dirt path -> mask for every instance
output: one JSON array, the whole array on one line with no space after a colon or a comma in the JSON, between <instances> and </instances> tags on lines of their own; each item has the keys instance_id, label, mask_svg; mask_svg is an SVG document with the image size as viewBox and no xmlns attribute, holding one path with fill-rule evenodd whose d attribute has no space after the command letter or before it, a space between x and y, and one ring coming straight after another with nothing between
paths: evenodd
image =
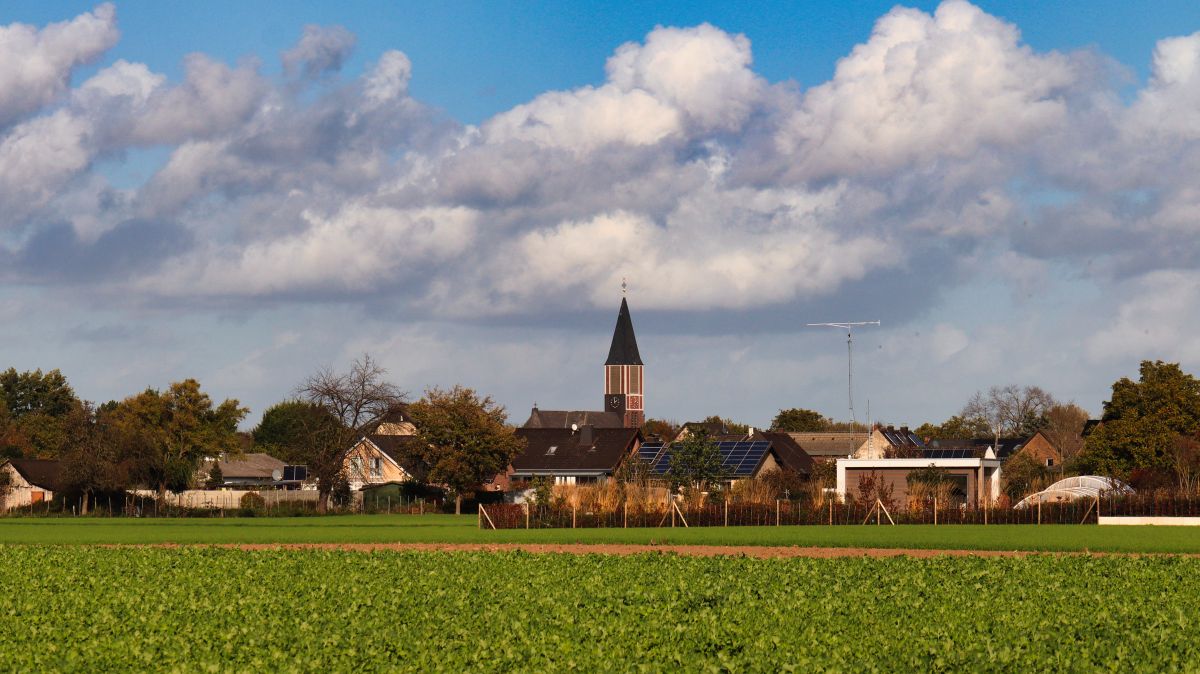
<instances>
[{"instance_id":1,"label":"dirt path","mask_svg":"<svg viewBox=\"0 0 1200 674\"><path fill-rule=\"evenodd\" d=\"M286 549L297 550L401 551L439 552L460 551L509 552L518 550L538 554L595 554L628 555L644 553L677 554L683 556L740 556L756 558L796 558L890 557L903 556L926 558L940 556L1017 557L1042 554L1087 554L1083 553L1042 553L1030 551L950 550L922 549L890 549L847 547L744 546L600 544L543 544L521 543L492 544L408 543L305 543L301 544L217 544L212 547L252 550ZM168 547L179 547L168 543Z\"/></svg>"}]
</instances>

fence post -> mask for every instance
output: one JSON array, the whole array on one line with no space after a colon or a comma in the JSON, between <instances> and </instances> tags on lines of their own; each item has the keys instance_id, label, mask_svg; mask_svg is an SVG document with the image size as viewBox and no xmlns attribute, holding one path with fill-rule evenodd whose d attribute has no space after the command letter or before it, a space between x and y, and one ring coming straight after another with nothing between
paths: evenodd
<instances>
[{"instance_id":1,"label":"fence post","mask_svg":"<svg viewBox=\"0 0 1200 674\"><path fill-rule=\"evenodd\" d=\"M728 528L728 516L729 502L727 497L724 503L724 526Z\"/></svg>"},{"instance_id":2,"label":"fence post","mask_svg":"<svg viewBox=\"0 0 1200 674\"><path fill-rule=\"evenodd\" d=\"M626 499L623 503L623 528L627 528L628 524L628 504Z\"/></svg>"},{"instance_id":3,"label":"fence post","mask_svg":"<svg viewBox=\"0 0 1200 674\"><path fill-rule=\"evenodd\" d=\"M780 526L780 503L779 499L776 499L776 526Z\"/></svg>"},{"instance_id":4,"label":"fence post","mask_svg":"<svg viewBox=\"0 0 1200 674\"><path fill-rule=\"evenodd\" d=\"M937 525L938 505L937 497L935 496L933 500L933 523L935 527Z\"/></svg>"},{"instance_id":5,"label":"fence post","mask_svg":"<svg viewBox=\"0 0 1200 674\"><path fill-rule=\"evenodd\" d=\"M1037 524L1041 526L1042 520L1042 502L1039 497L1037 504Z\"/></svg>"},{"instance_id":6,"label":"fence post","mask_svg":"<svg viewBox=\"0 0 1200 674\"><path fill-rule=\"evenodd\" d=\"M572 529L576 528L576 506L572 504Z\"/></svg>"},{"instance_id":7,"label":"fence post","mask_svg":"<svg viewBox=\"0 0 1200 674\"><path fill-rule=\"evenodd\" d=\"M829 525L833 525L833 502L832 498L829 498Z\"/></svg>"},{"instance_id":8,"label":"fence post","mask_svg":"<svg viewBox=\"0 0 1200 674\"><path fill-rule=\"evenodd\" d=\"M528 529L530 528L530 506L528 502L524 504L525 506L525 516L526 524L525 528Z\"/></svg>"}]
</instances>

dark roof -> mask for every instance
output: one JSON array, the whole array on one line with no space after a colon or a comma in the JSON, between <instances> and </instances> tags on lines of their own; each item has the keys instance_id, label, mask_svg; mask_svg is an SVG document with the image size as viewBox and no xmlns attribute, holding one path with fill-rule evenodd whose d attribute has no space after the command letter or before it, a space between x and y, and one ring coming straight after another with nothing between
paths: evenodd
<instances>
[{"instance_id":1,"label":"dark roof","mask_svg":"<svg viewBox=\"0 0 1200 674\"><path fill-rule=\"evenodd\" d=\"M814 463L813 459L803 449L787 432L757 432L754 436L770 442L776 458L782 468L793 470L803 475L811 474Z\"/></svg>"},{"instance_id":2,"label":"dark roof","mask_svg":"<svg viewBox=\"0 0 1200 674\"><path fill-rule=\"evenodd\" d=\"M772 443L765 440L746 440L738 442L713 442L720 454L725 477L735 479L751 477L758 471L772 447ZM658 475L666 475L670 470L673 445L668 445L658 453L651 471Z\"/></svg>"},{"instance_id":3,"label":"dark roof","mask_svg":"<svg viewBox=\"0 0 1200 674\"><path fill-rule=\"evenodd\" d=\"M418 436L410 435L372 434L366 437L372 443L416 480L425 481L428 476L423 464L415 458L414 449L419 440Z\"/></svg>"},{"instance_id":4,"label":"dark roof","mask_svg":"<svg viewBox=\"0 0 1200 674\"><path fill-rule=\"evenodd\" d=\"M614 412L600 411L581 411L541 410L534 406L527 421L523 424L523 428L545 428L570 429L572 425L580 426L591 425L597 428L624 428L624 420L622 416Z\"/></svg>"},{"instance_id":5,"label":"dark roof","mask_svg":"<svg viewBox=\"0 0 1200 674\"><path fill-rule=\"evenodd\" d=\"M928 450L977 450L977 456L982 457L987 448L995 444L994 439L942 439L929 441L924 448ZM1001 437L999 441L998 451L995 452L997 458L1004 459L1014 454L1022 448L1027 441L1027 438L1013 437ZM952 458L946 456L940 458Z\"/></svg>"},{"instance_id":6,"label":"dark roof","mask_svg":"<svg viewBox=\"0 0 1200 674\"><path fill-rule=\"evenodd\" d=\"M12 459L8 461L22 478L31 485L52 491L59 490L62 471L61 463L57 460L37 459Z\"/></svg>"},{"instance_id":7,"label":"dark roof","mask_svg":"<svg viewBox=\"0 0 1200 674\"><path fill-rule=\"evenodd\" d=\"M876 428L885 439L890 446L899 448L902 447L907 447L911 448L924 446L923 441L905 425L898 428L891 426L884 427L880 426Z\"/></svg>"},{"instance_id":8,"label":"dark roof","mask_svg":"<svg viewBox=\"0 0 1200 674\"><path fill-rule=\"evenodd\" d=\"M626 299L622 298L621 304L608 357L604 365L643 365L639 352Z\"/></svg>"},{"instance_id":9,"label":"dark roof","mask_svg":"<svg viewBox=\"0 0 1200 674\"><path fill-rule=\"evenodd\" d=\"M517 436L526 440L527 448L513 460L512 467L518 471L614 471L626 456L630 453L640 437L639 428L606 428L582 427L577 432L567 428L521 428L516 431ZM583 444L590 432L592 444Z\"/></svg>"}]
</instances>

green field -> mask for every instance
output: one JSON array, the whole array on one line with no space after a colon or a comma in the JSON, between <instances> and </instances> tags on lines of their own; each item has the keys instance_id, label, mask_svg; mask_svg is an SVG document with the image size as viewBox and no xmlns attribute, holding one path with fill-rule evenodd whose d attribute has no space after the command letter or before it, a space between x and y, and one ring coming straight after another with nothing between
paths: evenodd
<instances>
[{"instance_id":1,"label":"green field","mask_svg":"<svg viewBox=\"0 0 1200 674\"><path fill-rule=\"evenodd\" d=\"M1200 529L1181 527L1101 527L1093 525L1007 525L879 526L875 525L632 529L573 529L486 531L476 528L476 516L430 515L354 515L329 517L193 519L0 518L0 543L41 544L240 543L327 543L416 542L479 543L514 542L553 543L626 543L758 545L946 549L1200 553Z\"/></svg>"},{"instance_id":2,"label":"green field","mask_svg":"<svg viewBox=\"0 0 1200 674\"><path fill-rule=\"evenodd\" d=\"M0 546L0 668L9 671L513 671L614 670L875 671L1150 671L1195 670L1200 663L1200 560L1180 557L871 558L760 560L728 557L531 555L526 553L427 553L267 550Z\"/></svg>"}]
</instances>

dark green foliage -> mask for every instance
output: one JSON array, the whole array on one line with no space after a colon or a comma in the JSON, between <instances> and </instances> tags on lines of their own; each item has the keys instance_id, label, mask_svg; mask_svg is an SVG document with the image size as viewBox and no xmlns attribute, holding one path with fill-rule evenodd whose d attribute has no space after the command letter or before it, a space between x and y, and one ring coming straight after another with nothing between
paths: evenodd
<instances>
[{"instance_id":1,"label":"dark green foliage","mask_svg":"<svg viewBox=\"0 0 1200 674\"><path fill-rule=\"evenodd\" d=\"M1123 378L1113 384L1111 399L1104 403L1103 423L1087 437L1080 461L1083 467L1099 473L1127 476L1134 470L1151 471L1169 475L1174 469L1174 448L1178 438L1195 436L1200 428L1200 380L1183 372L1178 364L1155 361L1142 361L1138 382Z\"/></svg>"},{"instance_id":2,"label":"dark green foliage","mask_svg":"<svg viewBox=\"0 0 1200 674\"><path fill-rule=\"evenodd\" d=\"M702 491L725 477L720 452L716 444L710 440L707 434L702 431L690 434L683 440L672 445L668 470L666 475L673 488Z\"/></svg>"},{"instance_id":3,"label":"dark green foliage","mask_svg":"<svg viewBox=\"0 0 1200 674\"><path fill-rule=\"evenodd\" d=\"M780 410L772 422L771 430L786 432L816 432L828 430L831 421L818 412L811 410L799 408Z\"/></svg>"},{"instance_id":4,"label":"dark green foliage","mask_svg":"<svg viewBox=\"0 0 1200 674\"><path fill-rule=\"evenodd\" d=\"M735 422L728 418L724 418L717 415L712 415L701 420L700 424L720 424L724 429L726 433L735 434L743 434L747 433L749 429L748 425Z\"/></svg>"},{"instance_id":5,"label":"dark green foliage","mask_svg":"<svg viewBox=\"0 0 1200 674\"><path fill-rule=\"evenodd\" d=\"M1004 485L1004 492L1015 502L1043 488L1049 483L1051 475L1049 470L1043 465L1024 453L1019 453L1008 459L1003 465L1002 474Z\"/></svg>"},{"instance_id":6,"label":"dark green foliage","mask_svg":"<svg viewBox=\"0 0 1200 674\"><path fill-rule=\"evenodd\" d=\"M984 439L993 437L987 422L978 418L967 418L955 414L940 425L928 423L923 424L913 431L916 435L924 440L971 439Z\"/></svg>"},{"instance_id":7,"label":"dark green foliage","mask_svg":"<svg viewBox=\"0 0 1200 674\"><path fill-rule=\"evenodd\" d=\"M0 547L0 584L21 591L0 593L0 633L6 668L16 671L205 671L209 669L247 671L605 671L614 669L664 671L1189 671L1200 659L1193 627L1200 610L1200 561L1195 559L1102 557L815 559L696 558L654 554L629 557L484 553L418 553L273 550L41 548ZM230 599L217 608L197 597L211 597L214 581ZM435 606L470 620L431 620ZM520 597L518 608L496 596Z\"/></svg>"},{"instance_id":8,"label":"dark green foliage","mask_svg":"<svg viewBox=\"0 0 1200 674\"><path fill-rule=\"evenodd\" d=\"M456 513L460 508L463 495L504 471L525 446L524 440L516 436L513 428L506 424L507 418L505 410L488 396L480 397L472 389L456 386L451 389L430 388L424 397L409 407L409 413L419 433L418 457L427 468L429 482L446 486L456 498Z\"/></svg>"},{"instance_id":9,"label":"dark green foliage","mask_svg":"<svg viewBox=\"0 0 1200 674\"><path fill-rule=\"evenodd\" d=\"M323 434L339 426L339 422L325 407L301 400L289 400L274 405L265 411L261 420L251 433L256 450L263 452L289 463L304 464L307 459L308 440L312 433Z\"/></svg>"}]
</instances>

